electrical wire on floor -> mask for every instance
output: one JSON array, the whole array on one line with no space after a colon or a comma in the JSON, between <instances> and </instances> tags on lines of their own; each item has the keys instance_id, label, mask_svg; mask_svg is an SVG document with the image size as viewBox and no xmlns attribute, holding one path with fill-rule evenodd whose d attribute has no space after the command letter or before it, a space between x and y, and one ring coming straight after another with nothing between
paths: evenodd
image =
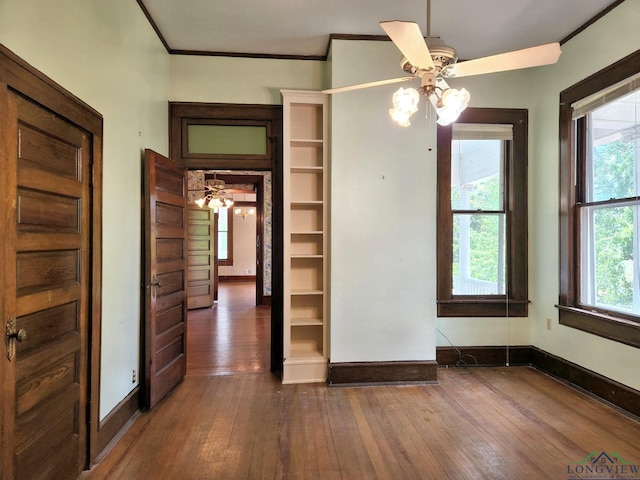
<instances>
[{"instance_id":1,"label":"electrical wire on floor","mask_svg":"<svg viewBox=\"0 0 640 480\"><path fill-rule=\"evenodd\" d=\"M462 354L461 350L453 344L449 338L442 332L436 327L436 331L445 338L448 342L456 351L458 355L458 359L455 365L458 370L461 374L471 374L473 371L467 371L469 367L473 366L474 367L478 367L478 362L476 357L470 354ZM469 361L473 361L473 364L470 364Z\"/></svg>"}]
</instances>

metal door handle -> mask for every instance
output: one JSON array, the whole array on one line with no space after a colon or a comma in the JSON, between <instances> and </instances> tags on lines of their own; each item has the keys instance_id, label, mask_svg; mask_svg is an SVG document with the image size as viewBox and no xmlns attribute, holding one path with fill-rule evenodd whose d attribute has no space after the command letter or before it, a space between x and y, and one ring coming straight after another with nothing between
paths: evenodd
<instances>
[{"instance_id":1,"label":"metal door handle","mask_svg":"<svg viewBox=\"0 0 640 480\"><path fill-rule=\"evenodd\" d=\"M7 323L6 332L6 336L7 358L11 361L15 355L16 349L15 342L22 342L26 341L27 337L27 331L24 329L17 330L15 322L11 317Z\"/></svg>"}]
</instances>

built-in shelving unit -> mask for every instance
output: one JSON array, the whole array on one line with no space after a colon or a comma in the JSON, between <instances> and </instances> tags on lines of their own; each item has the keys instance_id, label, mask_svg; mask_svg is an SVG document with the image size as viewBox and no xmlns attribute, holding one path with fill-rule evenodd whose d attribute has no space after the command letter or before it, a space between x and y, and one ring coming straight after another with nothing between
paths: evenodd
<instances>
[{"instance_id":1,"label":"built-in shelving unit","mask_svg":"<svg viewBox=\"0 0 640 480\"><path fill-rule=\"evenodd\" d=\"M328 160L327 95L318 92L283 90L284 128L284 281L284 350L283 383L321 382L327 379L328 342Z\"/></svg>"}]
</instances>

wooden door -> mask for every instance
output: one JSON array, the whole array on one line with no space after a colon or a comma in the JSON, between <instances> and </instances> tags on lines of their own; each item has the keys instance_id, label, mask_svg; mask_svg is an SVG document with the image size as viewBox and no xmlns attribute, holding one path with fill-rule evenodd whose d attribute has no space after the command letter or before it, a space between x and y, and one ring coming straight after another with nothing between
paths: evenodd
<instances>
[{"instance_id":1,"label":"wooden door","mask_svg":"<svg viewBox=\"0 0 640 480\"><path fill-rule=\"evenodd\" d=\"M201 208L191 204L188 208L188 240L187 244L188 272L187 305L189 309L211 307L214 302L214 268L215 236L213 230L213 223L214 211L209 208Z\"/></svg>"},{"instance_id":2,"label":"wooden door","mask_svg":"<svg viewBox=\"0 0 640 480\"><path fill-rule=\"evenodd\" d=\"M144 171L145 197L145 321L144 325L145 345L145 401L147 409L153 407L184 377L186 369L186 273L187 203L186 170L176 162L150 150L146 150Z\"/></svg>"},{"instance_id":3,"label":"wooden door","mask_svg":"<svg viewBox=\"0 0 640 480\"><path fill-rule=\"evenodd\" d=\"M22 97L9 92L0 107L4 112L0 121L3 183L5 192L2 231L4 247L3 310L7 320L7 332L2 344L4 418L2 424L2 479L75 479L87 462L87 416L88 339L90 294L91 190L92 169L91 162L92 135Z\"/></svg>"}]
</instances>

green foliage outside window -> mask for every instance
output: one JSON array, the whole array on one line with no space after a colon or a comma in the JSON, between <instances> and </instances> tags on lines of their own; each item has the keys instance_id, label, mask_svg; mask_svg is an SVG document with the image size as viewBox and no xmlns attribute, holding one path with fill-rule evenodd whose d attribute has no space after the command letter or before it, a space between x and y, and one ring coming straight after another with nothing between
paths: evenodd
<instances>
[{"instance_id":1,"label":"green foliage outside window","mask_svg":"<svg viewBox=\"0 0 640 480\"><path fill-rule=\"evenodd\" d=\"M598 209L594 211L595 253L595 290L597 303L631 309L633 305L633 243L634 239L633 216L634 206L618 206ZM634 195L634 142L625 143L617 140L594 148L593 153L593 197L595 201L630 197Z\"/></svg>"}]
</instances>

